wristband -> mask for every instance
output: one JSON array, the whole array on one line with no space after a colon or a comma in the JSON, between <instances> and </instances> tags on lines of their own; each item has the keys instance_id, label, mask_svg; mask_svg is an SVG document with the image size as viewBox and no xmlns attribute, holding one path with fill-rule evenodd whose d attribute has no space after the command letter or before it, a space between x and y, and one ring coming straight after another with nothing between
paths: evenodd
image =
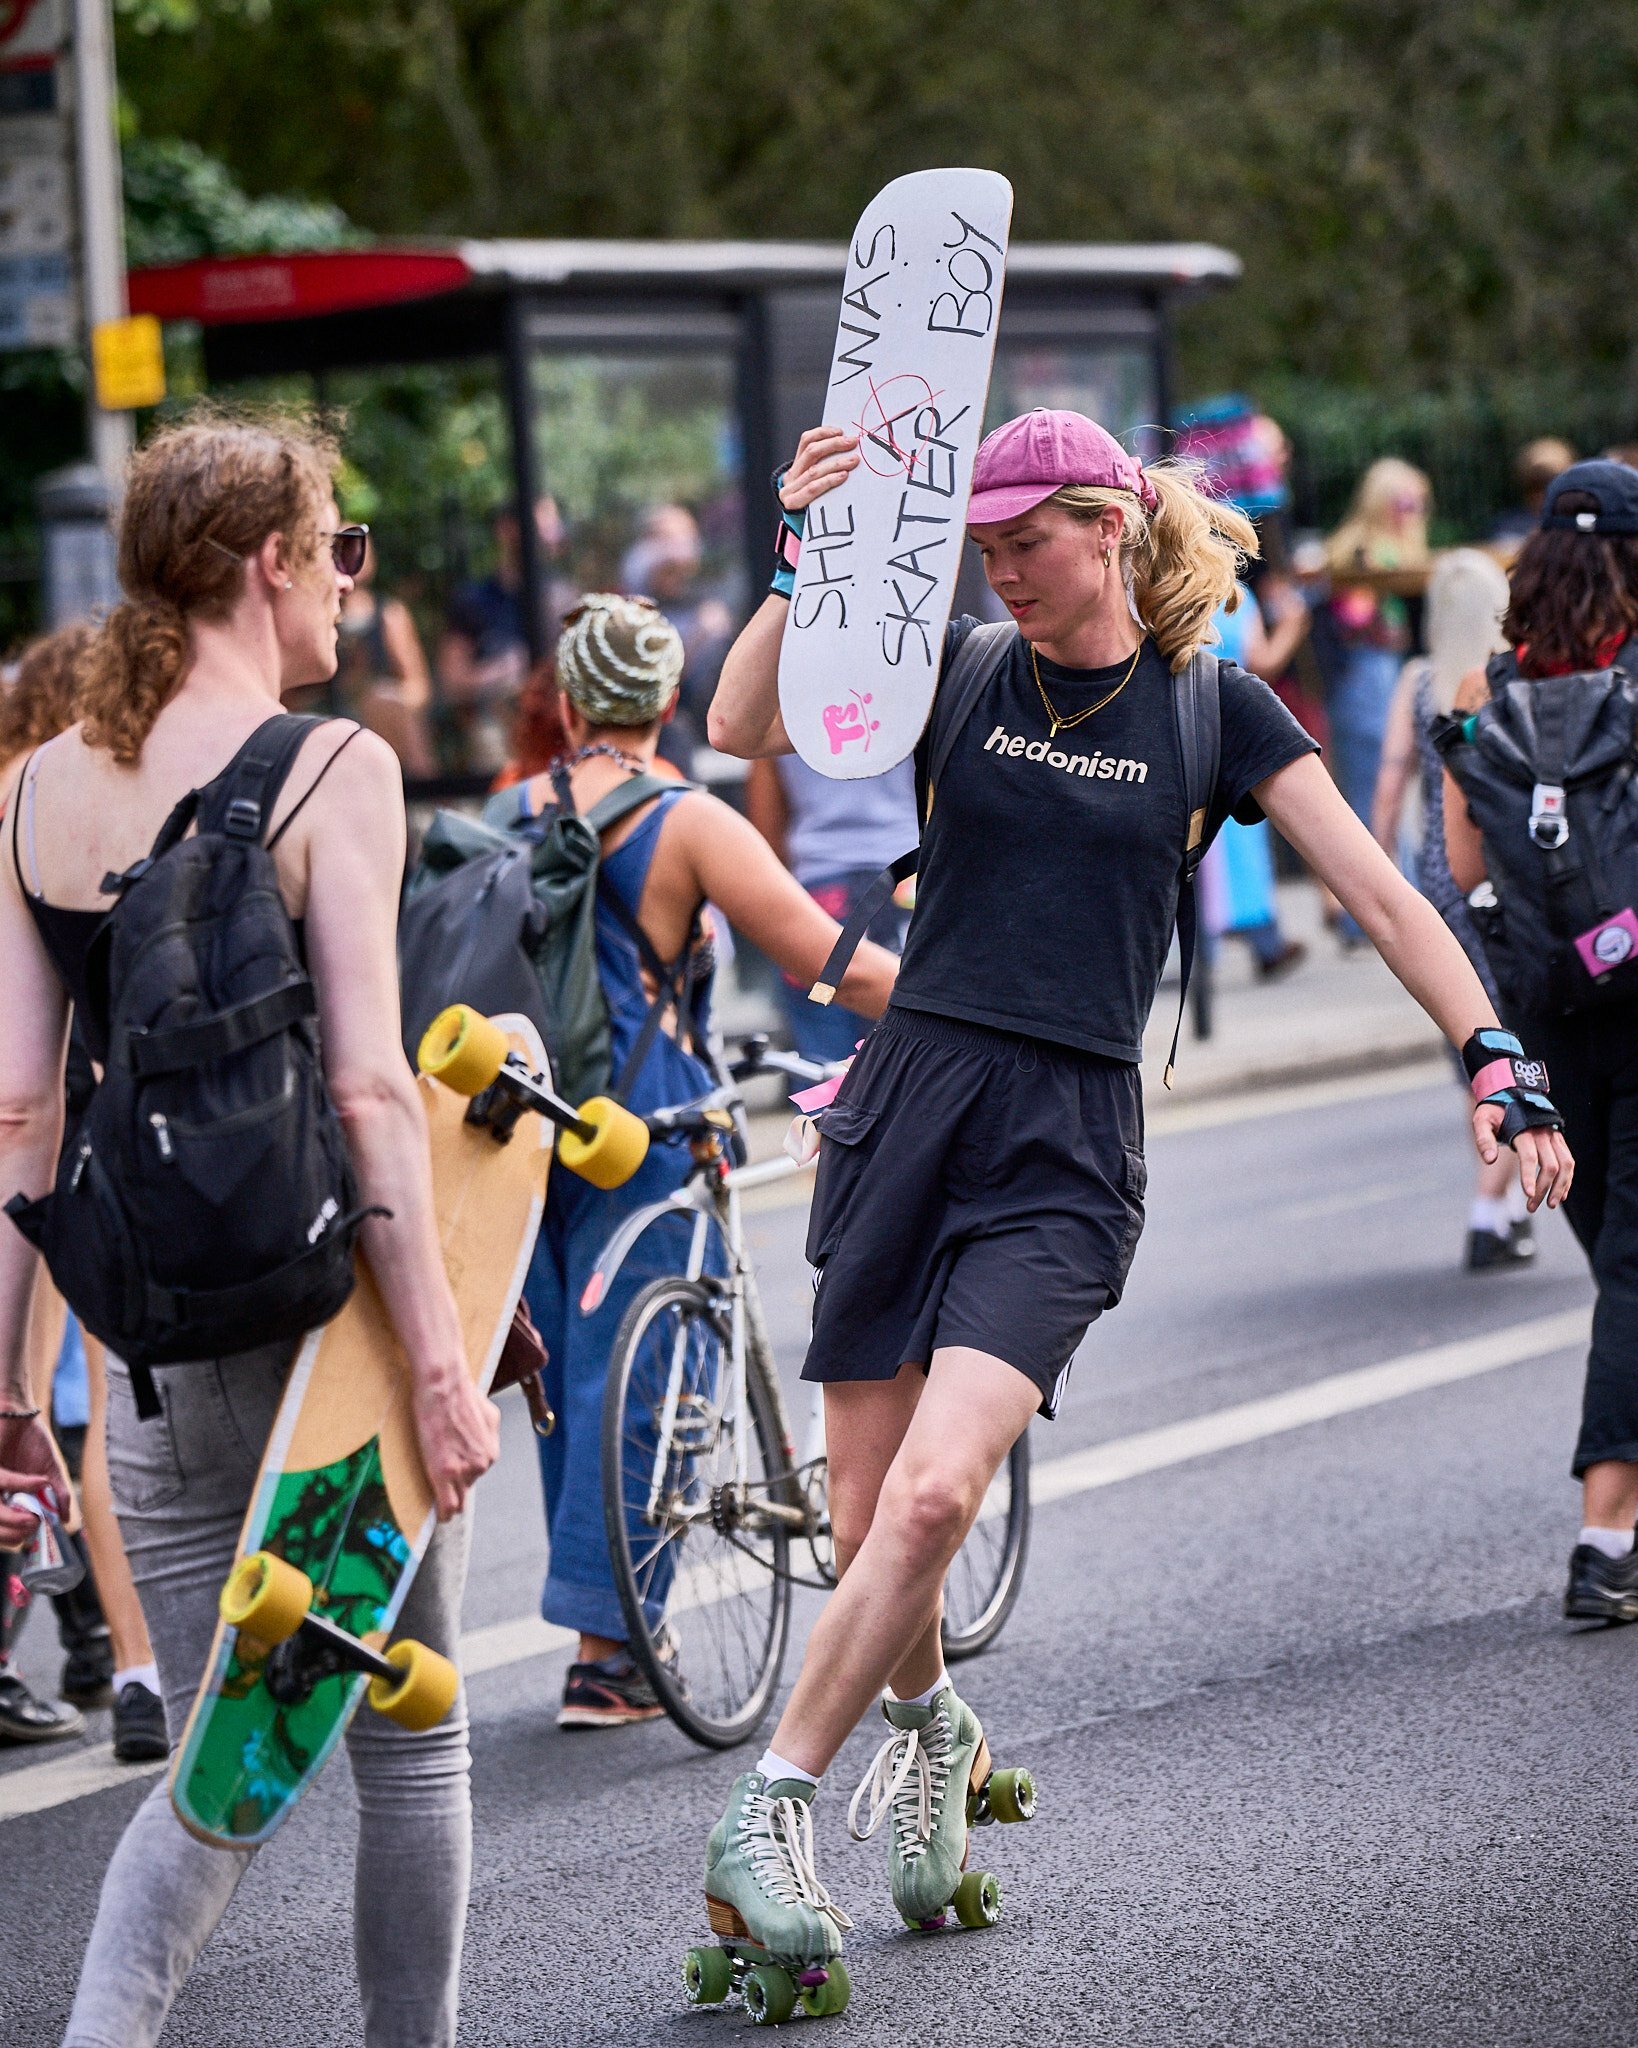
<instances>
[{"instance_id":1,"label":"wristband","mask_svg":"<svg viewBox=\"0 0 1638 2048\"><path fill-rule=\"evenodd\" d=\"M796 568L800 553L805 526L805 510L792 511L780 504L780 523L776 529L774 555L774 570L770 586L771 593L789 600L793 592ZM782 469L775 474L773 481L776 497L787 471Z\"/></svg>"},{"instance_id":2,"label":"wristband","mask_svg":"<svg viewBox=\"0 0 1638 2048\"><path fill-rule=\"evenodd\" d=\"M1511 1147L1519 1134L1528 1129L1562 1129L1563 1120L1547 1093L1549 1077L1544 1063L1528 1057L1515 1033L1489 1027L1474 1033L1463 1048L1462 1057L1476 1103L1493 1103L1504 1111L1498 1136Z\"/></svg>"}]
</instances>

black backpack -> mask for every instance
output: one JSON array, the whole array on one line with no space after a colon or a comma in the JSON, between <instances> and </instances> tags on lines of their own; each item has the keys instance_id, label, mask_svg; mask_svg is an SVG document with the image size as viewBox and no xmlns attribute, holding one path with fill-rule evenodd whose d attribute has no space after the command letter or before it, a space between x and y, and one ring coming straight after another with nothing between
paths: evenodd
<instances>
[{"instance_id":1,"label":"black backpack","mask_svg":"<svg viewBox=\"0 0 1638 2048\"><path fill-rule=\"evenodd\" d=\"M130 1367L140 1414L160 1412L149 1367L217 1358L302 1334L336 1315L354 1286L353 1241L364 1216L339 1122L325 1088L318 1052L315 993L281 895L266 829L278 792L315 719L276 714L255 731L216 780L177 803L146 858L102 886L119 897L96 933L88 960L88 1013L75 1018L103 1078L71 1111L52 1192L32 1202L14 1195L5 1211L42 1254L60 1291L80 1321Z\"/></svg>"},{"instance_id":2,"label":"black backpack","mask_svg":"<svg viewBox=\"0 0 1638 2048\"><path fill-rule=\"evenodd\" d=\"M1229 665L1204 648L1196 652L1175 679L1174 703L1188 819L1186 841L1180 861L1177 919L1181 974L1178 1022L1165 1072L1166 1086L1170 1086L1197 938L1197 907L1194 879L1208 846L1206 828L1220 765L1221 743L1220 674ZM980 625L966 635L941 679L930 718L928 747L916 763L918 813L924 829L936 795L936 786L960 732L1011 649L1018 630L1011 621ZM907 851L884 870L856 905L811 992L815 1001L830 1002L853 954L899 883L918 870L920 846Z\"/></svg>"},{"instance_id":3,"label":"black backpack","mask_svg":"<svg viewBox=\"0 0 1638 2048\"><path fill-rule=\"evenodd\" d=\"M670 1004L678 1006L680 1035L691 1040L692 940L675 963L662 963L629 909L601 875L600 833L633 810L680 785L649 775L633 776L580 815L565 774L553 777L558 802L533 816L520 789L507 789L490 800L481 819L440 810L429 827L401 909L398 940L404 1044L412 1063L424 1029L449 1003L464 1002L487 1014L515 1011L533 1020L547 1049L558 1091L573 1103L611 1092L624 1099ZM603 902L633 939L659 991L620 1077L611 1075L611 1027L596 960L595 910Z\"/></svg>"},{"instance_id":4,"label":"black backpack","mask_svg":"<svg viewBox=\"0 0 1638 2048\"><path fill-rule=\"evenodd\" d=\"M1431 735L1483 837L1490 884L1469 907L1508 1013L1555 1016L1638 1001L1638 793L1631 785L1638 758L1638 643L1628 641L1608 668L1537 679L1522 678L1513 653L1498 655L1487 668L1491 698L1476 714L1436 720Z\"/></svg>"}]
</instances>

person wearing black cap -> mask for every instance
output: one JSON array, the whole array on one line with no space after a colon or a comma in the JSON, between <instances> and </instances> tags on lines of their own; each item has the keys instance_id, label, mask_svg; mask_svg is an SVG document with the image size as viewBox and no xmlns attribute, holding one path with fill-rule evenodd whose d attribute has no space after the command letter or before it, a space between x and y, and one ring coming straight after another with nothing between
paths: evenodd
<instances>
[{"instance_id":1,"label":"person wearing black cap","mask_svg":"<svg viewBox=\"0 0 1638 2048\"><path fill-rule=\"evenodd\" d=\"M1452 877L1468 897L1510 1023L1544 1059L1578 1169L1564 1208L1592 1267L1597 1293L1580 1432L1571 1468L1584 1490L1583 1525L1572 1554L1564 1609L1569 1618L1614 1623L1638 1620L1638 1243L1638 790L1632 782L1638 662L1638 472L1619 462L1595 459L1567 467L1548 487L1539 530L1526 540L1512 571L1503 632L1510 648L1461 684L1453 717L1434 734L1446 761L1445 837Z\"/></svg>"}]
</instances>

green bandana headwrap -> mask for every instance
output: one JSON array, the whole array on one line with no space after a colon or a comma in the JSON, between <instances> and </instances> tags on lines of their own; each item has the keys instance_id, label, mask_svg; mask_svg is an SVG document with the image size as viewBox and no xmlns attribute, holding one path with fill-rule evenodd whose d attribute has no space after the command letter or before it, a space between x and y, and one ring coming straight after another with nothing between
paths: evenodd
<instances>
[{"instance_id":1,"label":"green bandana headwrap","mask_svg":"<svg viewBox=\"0 0 1638 2048\"><path fill-rule=\"evenodd\" d=\"M657 719L678 684L684 661L682 642L675 628L649 599L595 592L586 596L565 616L556 656L560 685L577 709L596 726L643 726Z\"/></svg>"}]
</instances>

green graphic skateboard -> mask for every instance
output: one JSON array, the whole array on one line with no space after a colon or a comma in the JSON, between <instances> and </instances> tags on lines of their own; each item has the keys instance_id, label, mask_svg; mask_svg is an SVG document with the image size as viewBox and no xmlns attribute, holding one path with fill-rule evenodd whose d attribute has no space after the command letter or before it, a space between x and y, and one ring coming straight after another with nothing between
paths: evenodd
<instances>
[{"instance_id":1,"label":"green graphic skateboard","mask_svg":"<svg viewBox=\"0 0 1638 2048\"><path fill-rule=\"evenodd\" d=\"M360 1258L355 1291L338 1317L306 1338L296 1359L253 1494L209 1662L174 1763L170 1787L176 1812L190 1832L208 1843L242 1848L267 1840L318 1775L368 1689L371 1706L410 1728L432 1727L455 1702L459 1674L446 1658L418 1643L389 1640L436 1521L415 1437L409 1371L366 1263ZM515 1015L489 1021L458 1005L433 1022L420 1048L440 1240L475 1381L487 1390L512 1321L543 1211L554 1124L564 1126L564 1164L605 1186L630 1176L648 1143L646 1129L617 1105L591 1102L575 1112L552 1096L545 1052L531 1023Z\"/></svg>"}]
</instances>

